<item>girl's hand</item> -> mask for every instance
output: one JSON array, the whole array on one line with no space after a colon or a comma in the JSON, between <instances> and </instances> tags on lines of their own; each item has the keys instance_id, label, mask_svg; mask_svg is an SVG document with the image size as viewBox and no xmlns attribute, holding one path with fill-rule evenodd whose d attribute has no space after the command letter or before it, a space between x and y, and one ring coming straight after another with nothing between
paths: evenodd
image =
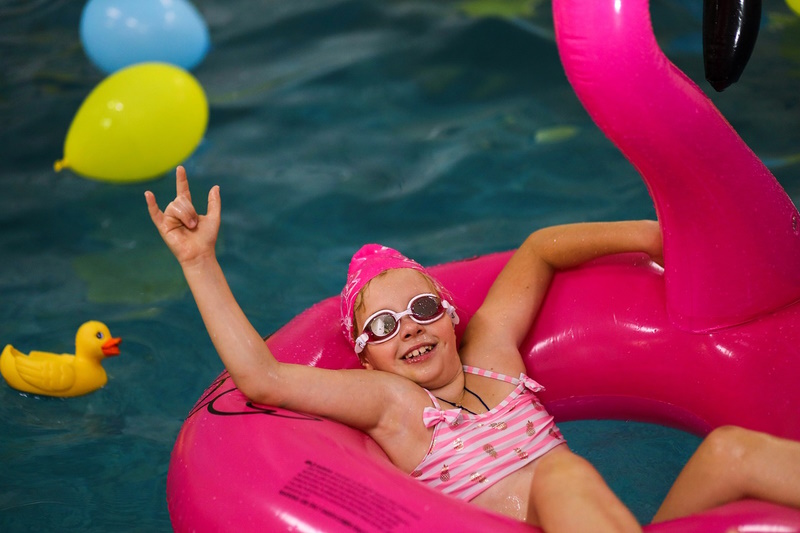
<instances>
[{"instance_id":1,"label":"girl's hand","mask_svg":"<svg viewBox=\"0 0 800 533\"><path fill-rule=\"evenodd\" d=\"M161 236L180 264L185 267L205 257L213 256L220 223L221 204L218 185L209 191L206 215L198 215L193 205L185 170L181 165L176 168L176 197L162 212L158 206L154 194L150 191L144 192L150 216Z\"/></svg>"}]
</instances>

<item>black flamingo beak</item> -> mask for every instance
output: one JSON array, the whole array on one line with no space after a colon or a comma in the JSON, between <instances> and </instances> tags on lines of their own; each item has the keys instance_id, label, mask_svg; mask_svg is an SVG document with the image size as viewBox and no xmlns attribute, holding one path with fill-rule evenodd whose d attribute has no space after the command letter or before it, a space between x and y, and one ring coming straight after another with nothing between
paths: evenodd
<instances>
[{"instance_id":1,"label":"black flamingo beak","mask_svg":"<svg viewBox=\"0 0 800 533\"><path fill-rule=\"evenodd\" d=\"M705 76L714 89L721 92L739 79L750 57L756 41L759 29L761 16L761 0L704 0L703 27L703 48Z\"/></svg>"}]
</instances>

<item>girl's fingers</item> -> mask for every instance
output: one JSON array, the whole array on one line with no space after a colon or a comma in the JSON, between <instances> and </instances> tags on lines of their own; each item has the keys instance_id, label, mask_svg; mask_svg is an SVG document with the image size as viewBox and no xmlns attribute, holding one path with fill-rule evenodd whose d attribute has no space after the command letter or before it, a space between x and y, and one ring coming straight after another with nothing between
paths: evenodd
<instances>
[{"instance_id":1,"label":"girl's fingers","mask_svg":"<svg viewBox=\"0 0 800 533\"><path fill-rule=\"evenodd\" d=\"M189 229L194 229L199 221L199 217L192 203L187 176L184 167L178 166L176 170L176 198L167 206L163 212L158 207L154 194L150 191L144 192L150 216L154 223L159 226L164 221L164 217L170 217L176 219L183 225ZM219 189L216 185L209 193L208 204L208 214L218 219L220 215L220 206Z\"/></svg>"},{"instance_id":2,"label":"girl's fingers","mask_svg":"<svg viewBox=\"0 0 800 533\"><path fill-rule=\"evenodd\" d=\"M208 199L207 216L208 216L217 220L220 218L221 208L221 202L219 190L219 186L215 184L210 190L208 195Z\"/></svg>"},{"instance_id":3,"label":"girl's fingers","mask_svg":"<svg viewBox=\"0 0 800 533\"><path fill-rule=\"evenodd\" d=\"M192 229L198 224L198 216L191 201L184 196L177 196L167 207L164 212L165 216L170 216L177 219L185 226L190 229Z\"/></svg>"},{"instance_id":4,"label":"girl's fingers","mask_svg":"<svg viewBox=\"0 0 800 533\"><path fill-rule=\"evenodd\" d=\"M191 203L191 196L189 187L188 180L184 167L178 166L176 170L176 191L178 197L186 197Z\"/></svg>"},{"instance_id":5,"label":"girl's fingers","mask_svg":"<svg viewBox=\"0 0 800 533\"><path fill-rule=\"evenodd\" d=\"M163 217L163 214L159 208L156 201L154 194L150 191L145 191L145 197L149 214L153 222L158 225Z\"/></svg>"}]
</instances>

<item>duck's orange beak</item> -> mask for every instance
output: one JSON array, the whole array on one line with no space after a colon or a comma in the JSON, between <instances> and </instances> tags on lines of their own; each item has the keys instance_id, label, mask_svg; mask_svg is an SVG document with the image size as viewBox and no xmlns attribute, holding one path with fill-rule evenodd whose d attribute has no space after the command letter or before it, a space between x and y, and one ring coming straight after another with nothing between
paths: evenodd
<instances>
[{"instance_id":1,"label":"duck's orange beak","mask_svg":"<svg viewBox=\"0 0 800 533\"><path fill-rule=\"evenodd\" d=\"M109 338L101 347L102 351L105 356L115 356L120 354L119 344L122 342L121 338Z\"/></svg>"}]
</instances>

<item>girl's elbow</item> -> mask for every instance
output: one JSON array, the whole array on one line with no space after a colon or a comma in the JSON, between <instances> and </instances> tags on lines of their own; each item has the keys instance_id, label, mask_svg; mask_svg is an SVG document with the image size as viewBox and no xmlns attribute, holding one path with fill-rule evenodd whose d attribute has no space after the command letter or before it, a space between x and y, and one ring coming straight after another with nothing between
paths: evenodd
<instances>
[{"instance_id":1,"label":"girl's elbow","mask_svg":"<svg viewBox=\"0 0 800 533\"><path fill-rule=\"evenodd\" d=\"M277 406L280 404L280 398L276 397L274 387L269 387L265 380L251 377L244 377L242 378L233 378L234 382L238 390L243 394L251 401L259 404Z\"/></svg>"}]
</instances>

